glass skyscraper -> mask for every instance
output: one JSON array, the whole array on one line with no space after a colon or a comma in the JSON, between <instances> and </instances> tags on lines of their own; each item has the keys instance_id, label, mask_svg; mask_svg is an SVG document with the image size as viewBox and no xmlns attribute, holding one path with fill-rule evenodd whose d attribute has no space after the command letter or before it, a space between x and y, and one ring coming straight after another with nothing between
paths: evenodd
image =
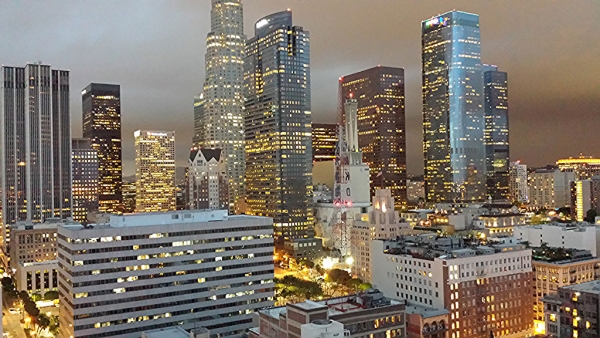
<instances>
[{"instance_id":1,"label":"glass skyscraper","mask_svg":"<svg viewBox=\"0 0 600 338\"><path fill-rule=\"evenodd\" d=\"M496 200L506 200L510 199L509 185L510 180L509 139L508 104L508 93L507 72L498 71L496 66L483 65L484 84L485 112L485 129L484 138L486 153L486 175L487 197Z\"/></svg>"},{"instance_id":2,"label":"glass skyscraper","mask_svg":"<svg viewBox=\"0 0 600 338\"><path fill-rule=\"evenodd\" d=\"M98 191L99 211L109 213L123 213L122 182L122 133L120 95L120 85L92 83L82 90L83 137L90 140L92 148L97 151L98 159Z\"/></svg>"},{"instance_id":3,"label":"glass skyscraper","mask_svg":"<svg viewBox=\"0 0 600 338\"><path fill-rule=\"evenodd\" d=\"M248 214L272 217L275 228L275 236L279 245L285 242L309 238L313 225L312 200L312 159L309 34L301 27L292 25L292 11L285 11L270 15L258 21L255 26L255 36L247 41L244 68L244 76L246 159L246 190Z\"/></svg>"},{"instance_id":4,"label":"glass skyscraper","mask_svg":"<svg viewBox=\"0 0 600 338\"><path fill-rule=\"evenodd\" d=\"M406 204L407 197L406 176L406 147L404 68L378 66L340 78L341 110L345 109L342 102L351 97L357 100L358 106L358 143L363 155L363 161L369 165L370 175L371 196L375 197L375 192L380 189L389 189L398 208Z\"/></svg>"},{"instance_id":5,"label":"glass skyscraper","mask_svg":"<svg viewBox=\"0 0 600 338\"><path fill-rule=\"evenodd\" d=\"M313 162L330 161L334 161L336 156L335 154L338 141L338 124L312 123L312 138Z\"/></svg>"},{"instance_id":6,"label":"glass skyscraper","mask_svg":"<svg viewBox=\"0 0 600 338\"><path fill-rule=\"evenodd\" d=\"M452 11L429 19L422 22L422 63L423 97L424 153L425 176L427 200L431 202L482 201L486 198L485 175L485 157L484 136L485 122L484 113L483 78L480 51L479 15L456 11Z\"/></svg>"},{"instance_id":7,"label":"glass skyscraper","mask_svg":"<svg viewBox=\"0 0 600 338\"><path fill-rule=\"evenodd\" d=\"M205 58L205 77L203 93L195 98L194 110L195 118L195 124L194 147L206 149L222 149L226 160L227 168L227 175L230 183L229 192L229 206L230 212L234 211L236 202L243 198L244 186L244 166L245 162L243 108L244 101L242 96L243 84L243 60L245 44L245 38L243 26L243 8L241 0L212 0L211 19L211 31L207 37L206 44L207 48Z\"/></svg>"},{"instance_id":8,"label":"glass skyscraper","mask_svg":"<svg viewBox=\"0 0 600 338\"><path fill-rule=\"evenodd\" d=\"M15 222L28 220L40 222L53 217L66 218L71 216L71 137L69 99L70 94L69 71L52 69L50 65L34 63L21 67L1 66L0 71L2 78L0 93L0 204L2 227L2 237L4 245L8 244L10 233L9 226Z\"/></svg>"},{"instance_id":9,"label":"glass skyscraper","mask_svg":"<svg viewBox=\"0 0 600 338\"><path fill-rule=\"evenodd\" d=\"M99 206L98 199L98 157L97 150L93 149L88 139L72 139L72 191L73 199L72 216L74 221L85 224L87 223L87 217L89 213L97 211Z\"/></svg>"}]
</instances>

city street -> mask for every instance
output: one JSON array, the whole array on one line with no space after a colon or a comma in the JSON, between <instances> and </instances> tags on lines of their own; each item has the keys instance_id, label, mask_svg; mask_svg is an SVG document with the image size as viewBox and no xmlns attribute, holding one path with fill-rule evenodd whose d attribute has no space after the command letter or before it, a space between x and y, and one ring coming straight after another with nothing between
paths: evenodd
<instances>
[{"instance_id":1,"label":"city street","mask_svg":"<svg viewBox=\"0 0 600 338\"><path fill-rule=\"evenodd\" d=\"M3 317L3 329L5 333L9 333L9 338L26 338L25 334L21 326L20 321L21 314L12 314L5 310L5 314Z\"/></svg>"}]
</instances>

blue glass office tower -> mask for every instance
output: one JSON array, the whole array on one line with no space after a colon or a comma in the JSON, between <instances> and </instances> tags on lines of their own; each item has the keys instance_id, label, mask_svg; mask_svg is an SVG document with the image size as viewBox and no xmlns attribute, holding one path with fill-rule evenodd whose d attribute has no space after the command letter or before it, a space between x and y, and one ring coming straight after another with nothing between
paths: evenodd
<instances>
[{"instance_id":1,"label":"blue glass office tower","mask_svg":"<svg viewBox=\"0 0 600 338\"><path fill-rule=\"evenodd\" d=\"M270 15L258 21L255 25L255 36L247 41L244 63L245 132L246 152L246 192L247 214L272 217L275 229L274 233L279 247L290 242L298 243L311 238L313 227L312 200L312 157L309 34L301 27L292 25L292 11L285 11Z\"/></svg>"},{"instance_id":2,"label":"blue glass office tower","mask_svg":"<svg viewBox=\"0 0 600 338\"><path fill-rule=\"evenodd\" d=\"M422 22L422 51L424 158L426 193L428 201L433 202L481 201L485 199L485 158L484 135L485 122L483 104L483 78L480 51L479 15L456 11L452 11L429 19Z\"/></svg>"},{"instance_id":3,"label":"blue glass office tower","mask_svg":"<svg viewBox=\"0 0 600 338\"><path fill-rule=\"evenodd\" d=\"M507 72L498 71L496 66L483 65L484 84L485 112L485 129L484 138L486 153L486 175L487 197L496 200L507 200L510 198L509 193L509 133L508 110L508 93Z\"/></svg>"}]
</instances>

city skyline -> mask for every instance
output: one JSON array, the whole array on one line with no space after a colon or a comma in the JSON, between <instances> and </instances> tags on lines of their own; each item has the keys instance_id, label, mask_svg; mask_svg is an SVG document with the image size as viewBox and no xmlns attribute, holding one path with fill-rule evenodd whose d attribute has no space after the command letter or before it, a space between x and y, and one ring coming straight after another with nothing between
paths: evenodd
<instances>
[{"instance_id":1,"label":"city skyline","mask_svg":"<svg viewBox=\"0 0 600 338\"><path fill-rule=\"evenodd\" d=\"M459 1L418 4L380 2L380 7L358 3L353 6L340 6L341 2L334 0L307 8L298 1L257 0L245 5L245 32L248 37L254 23L260 16L290 7L298 20L313 36L313 122L331 122L335 120L337 77L379 64L405 68L407 75L407 161L409 174L420 174L422 169L419 24L421 20L452 9L480 14L483 62L497 64L511 76L511 160L520 159L532 166L543 166L564 157L576 156L581 152L587 155L597 155L593 146L600 141L600 136L593 132L593 124L585 122L592 117L600 99L593 91L600 82L588 69L593 69L593 56L599 52L600 44L592 41L598 37L588 35L599 15L590 1L578 1L576 6L532 1L515 6L499 3L491 5ZM124 152L124 175L130 175L134 173L133 129L165 129L178 131L178 166L185 165L193 132L193 97L202 89L205 42L203 37L210 30L209 19L210 3L177 2L173 7L160 4L153 8L142 8L139 13L125 20L121 14L113 15L115 7L125 12L135 3L126 1L95 11L80 11L77 3L59 17L61 21L78 24L92 18L85 16L75 20L82 13L96 13L98 22L74 33L71 25L61 25L51 19L53 2L44 3L31 9L34 15L51 23L47 31L40 33L40 26L20 27L18 13L24 10L21 3L10 3L0 16L8 29L0 42L12 42L15 48L0 52L2 64L20 64L42 60L58 68L71 69L72 88L82 88L92 81L115 83L122 85ZM71 94L72 137L80 137L80 97ZM580 134L589 135L585 143L558 129L567 123ZM364 26L356 27L346 18L360 12L366 14ZM384 18L395 13L402 8L403 20L392 23ZM119 62L110 57L114 50L121 50ZM90 57L85 51L95 47L103 48ZM553 25L542 24L534 17L542 17ZM147 15L158 17L144 24ZM341 56L346 60L341 67L337 61ZM378 47L378 53L372 53L372 44ZM165 120L165 111L174 118ZM30 39L18 39L18 33ZM169 15L158 16L168 9ZM328 25L324 25L325 17L329 17ZM19 41L40 41L25 44ZM558 77L562 80L549 82Z\"/></svg>"}]
</instances>

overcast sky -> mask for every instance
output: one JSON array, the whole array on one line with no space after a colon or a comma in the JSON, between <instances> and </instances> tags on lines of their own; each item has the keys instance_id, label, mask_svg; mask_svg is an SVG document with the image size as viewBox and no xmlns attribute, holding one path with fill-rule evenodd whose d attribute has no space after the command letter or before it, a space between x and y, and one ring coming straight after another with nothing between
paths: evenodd
<instances>
[{"instance_id":1,"label":"overcast sky","mask_svg":"<svg viewBox=\"0 0 600 338\"><path fill-rule=\"evenodd\" d=\"M600 0L447 1L385 0L244 0L246 35L251 38L253 24L262 16L288 8L294 11L294 22L311 32L312 105L314 122L335 122L337 95L337 78L378 64L405 68L407 88L406 99L409 173L420 174L422 170L421 121L420 20L454 9L480 14L483 62L497 65L509 75L511 157L535 166L553 163L558 158L580 154L600 156ZM133 131L137 129L176 130L179 165L185 165L193 129L193 96L201 91L204 74L205 39L210 27L210 0L0 0L0 64L21 66L28 62L42 61L71 71L71 107L73 138L81 135L81 90L90 82L119 83L121 87L125 175L134 173Z\"/></svg>"}]
</instances>

